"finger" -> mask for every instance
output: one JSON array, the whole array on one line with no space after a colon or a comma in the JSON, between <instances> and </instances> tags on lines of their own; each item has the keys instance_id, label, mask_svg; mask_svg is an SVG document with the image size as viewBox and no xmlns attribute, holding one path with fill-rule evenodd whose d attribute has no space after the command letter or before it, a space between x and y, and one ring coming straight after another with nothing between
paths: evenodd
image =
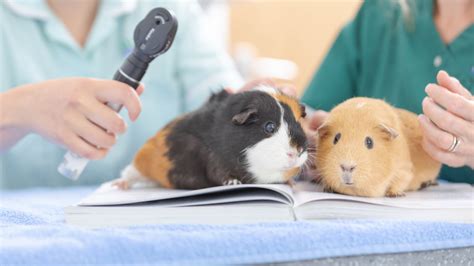
<instances>
[{"instance_id":1,"label":"finger","mask_svg":"<svg viewBox=\"0 0 474 266\"><path fill-rule=\"evenodd\" d=\"M108 151L108 149L94 147L78 136L71 132L64 138L64 142L63 144L67 149L80 156L92 160L96 160L104 158Z\"/></svg>"},{"instance_id":2,"label":"finger","mask_svg":"<svg viewBox=\"0 0 474 266\"><path fill-rule=\"evenodd\" d=\"M143 93L145 88L144 83L140 83L140 84L136 89L136 93L139 95L137 96L141 96Z\"/></svg>"},{"instance_id":3,"label":"finger","mask_svg":"<svg viewBox=\"0 0 474 266\"><path fill-rule=\"evenodd\" d=\"M313 130L317 130L324 122L327 118L329 114L327 112L320 110L316 110L310 118L309 127Z\"/></svg>"},{"instance_id":4,"label":"finger","mask_svg":"<svg viewBox=\"0 0 474 266\"><path fill-rule=\"evenodd\" d=\"M261 78L263 79L259 79L251 81L245 84L242 88L238 90L238 92L247 91L251 90L260 85L265 85L273 87L275 87L275 84L272 79L268 78Z\"/></svg>"},{"instance_id":5,"label":"finger","mask_svg":"<svg viewBox=\"0 0 474 266\"><path fill-rule=\"evenodd\" d=\"M426 116L438 127L445 131L453 134L458 137L466 137L466 134L471 130L472 124L454 115L438 106L431 98L425 97L422 103L423 111Z\"/></svg>"},{"instance_id":6,"label":"finger","mask_svg":"<svg viewBox=\"0 0 474 266\"><path fill-rule=\"evenodd\" d=\"M437 76L437 80L439 85L446 88L452 92L460 95L467 98L467 99L471 99L472 97L471 93L465 88L462 85L456 78L449 76L449 75L446 71L442 70L438 72Z\"/></svg>"},{"instance_id":7,"label":"finger","mask_svg":"<svg viewBox=\"0 0 474 266\"><path fill-rule=\"evenodd\" d=\"M286 85L280 86L278 87L278 91L279 89L282 93L292 97L297 97L296 87L294 85L290 84L284 84Z\"/></svg>"},{"instance_id":8,"label":"finger","mask_svg":"<svg viewBox=\"0 0 474 266\"><path fill-rule=\"evenodd\" d=\"M84 103L84 105L79 112L83 113L86 118L107 131L111 133L117 134L121 134L125 132L127 128L127 126L125 122L118 113L117 113L102 103L98 101L89 101Z\"/></svg>"},{"instance_id":9,"label":"finger","mask_svg":"<svg viewBox=\"0 0 474 266\"><path fill-rule=\"evenodd\" d=\"M107 133L101 128L94 124L81 115L79 114L72 118L74 119L68 123L73 132L80 137L85 140L92 145L96 147L107 148L111 148L115 144L116 140L115 135Z\"/></svg>"},{"instance_id":10,"label":"finger","mask_svg":"<svg viewBox=\"0 0 474 266\"><path fill-rule=\"evenodd\" d=\"M228 87L224 88L225 91L230 94L234 94L239 92L241 91Z\"/></svg>"},{"instance_id":11,"label":"finger","mask_svg":"<svg viewBox=\"0 0 474 266\"><path fill-rule=\"evenodd\" d=\"M452 113L470 122L474 121L474 101L466 98L458 94L452 92L438 85L434 84L428 84L425 90L428 95L436 102Z\"/></svg>"},{"instance_id":12,"label":"finger","mask_svg":"<svg viewBox=\"0 0 474 266\"><path fill-rule=\"evenodd\" d=\"M124 106L127 110L132 121L135 121L141 111L141 103L139 98L137 94L134 89L125 84L121 82L110 80L100 80L95 83L95 91L97 99L105 103L108 102L120 104Z\"/></svg>"},{"instance_id":13,"label":"finger","mask_svg":"<svg viewBox=\"0 0 474 266\"><path fill-rule=\"evenodd\" d=\"M434 159L438 161L451 167L460 167L465 165L465 159L461 156L458 155L454 153L450 153L442 150L437 147L427 139L423 137L422 145L423 149Z\"/></svg>"},{"instance_id":14,"label":"finger","mask_svg":"<svg viewBox=\"0 0 474 266\"><path fill-rule=\"evenodd\" d=\"M437 127L424 115L420 115L418 118L420 123L421 128L423 132L423 136L436 146L441 150L446 151L451 147L453 143L454 137L453 135L441 130ZM473 150L469 150L470 145L464 144L466 145L459 145L456 151L456 153L467 155L472 154Z\"/></svg>"}]
</instances>

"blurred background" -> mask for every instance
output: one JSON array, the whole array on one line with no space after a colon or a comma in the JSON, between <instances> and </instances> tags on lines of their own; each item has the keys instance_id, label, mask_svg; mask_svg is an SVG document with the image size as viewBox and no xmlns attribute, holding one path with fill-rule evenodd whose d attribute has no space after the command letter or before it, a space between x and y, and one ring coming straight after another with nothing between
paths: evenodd
<instances>
[{"instance_id":1,"label":"blurred background","mask_svg":"<svg viewBox=\"0 0 474 266\"><path fill-rule=\"evenodd\" d=\"M222 45L226 46L233 57L239 70L246 80L264 77L272 77L282 82L293 83L301 94L318 65L322 62L327 51L341 28L354 16L362 2L362 0L224 0L199 0L214 29L221 37Z\"/></svg>"}]
</instances>

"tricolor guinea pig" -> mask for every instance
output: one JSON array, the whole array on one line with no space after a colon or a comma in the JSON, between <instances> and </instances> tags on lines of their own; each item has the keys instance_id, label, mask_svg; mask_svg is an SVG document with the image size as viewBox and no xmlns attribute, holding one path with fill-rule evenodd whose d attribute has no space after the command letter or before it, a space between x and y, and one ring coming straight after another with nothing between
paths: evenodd
<instances>
[{"instance_id":1,"label":"tricolor guinea pig","mask_svg":"<svg viewBox=\"0 0 474 266\"><path fill-rule=\"evenodd\" d=\"M381 100L366 98L352 98L335 107L330 113L324 124L318 129L317 140L317 149L315 163L320 176L320 181L327 190L343 194L371 197L389 196L390 197L403 196L405 191L416 190L435 183L442 165L430 157L421 147L422 133L416 115L410 112L393 107Z\"/></svg>"},{"instance_id":2,"label":"tricolor guinea pig","mask_svg":"<svg viewBox=\"0 0 474 266\"><path fill-rule=\"evenodd\" d=\"M256 90L232 94L224 90L214 95L199 109L176 119L164 127L139 150L131 164L124 169L121 177L114 184L125 189L137 181L148 180L158 183L161 187L181 189L196 189L214 186L238 184L267 183L284 183L299 172L301 167L307 159L307 140L299 122L305 117L304 107L295 99L283 94L271 87L259 86Z\"/></svg>"}]
</instances>

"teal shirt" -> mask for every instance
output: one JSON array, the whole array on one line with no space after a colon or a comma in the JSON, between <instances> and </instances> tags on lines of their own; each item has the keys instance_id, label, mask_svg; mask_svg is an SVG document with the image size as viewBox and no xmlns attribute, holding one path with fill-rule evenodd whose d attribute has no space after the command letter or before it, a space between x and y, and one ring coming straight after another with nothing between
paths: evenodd
<instances>
[{"instance_id":1,"label":"teal shirt","mask_svg":"<svg viewBox=\"0 0 474 266\"><path fill-rule=\"evenodd\" d=\"M1 168L0 177L0 188L14 188L30 186L50 186L95 184L118 177L120 170L130 162L134 154L142 144L167 122L184 112L194 109L204 102L211 92L224 86L237 87L241 86L242 82L224 48L220 47L218 38L205 22L198 4L193 1L122 1L106 0L102 1L90 35L84 48L79 47L63 25L42 0L9 0L0 2L0 91L5 91L19 85L64 77L78 76L110 79L116 70L133 47L133 31L136 25L152 8L162 6L174 11L179 22L179 28L173 45L167 53L159 57L151 64L143 81L146 87L145 93L141 96L143 109L139 119L133 123L126 120L129 126L127 132L119 137L118 142L104 160L91 162L77 183L70 181L58 174L56 169L66 151L35 135L29 135L10 150L0 155Z\"/></svg>"},{"instance_id":2,"label":"teal shirt","mask_svg":"<svg viewBox=\"0 0 474 266\"><path fill-rule=\"evenodd\" d=\"M449 45L443 43L435 27L433 19L433 0L409 1L413 14L411 22L405 20L395 1L375 0L369 0L364 2L354 20L343 28L326 57L314 76L303 97L303 102L316 109L329 110L346 99L356 96L374 97L383 99L395 106L409 110L416 113L422 113L421 102L426 95L424 91L427 84L436 82L436 75L439 70L445 70L451 75L459 79L462 84L474 94L474 25L470 26ZM443 167L441 178L452 181L474 183L474 171L468 167L456 168Z\"/></svg>"}]
</instances>

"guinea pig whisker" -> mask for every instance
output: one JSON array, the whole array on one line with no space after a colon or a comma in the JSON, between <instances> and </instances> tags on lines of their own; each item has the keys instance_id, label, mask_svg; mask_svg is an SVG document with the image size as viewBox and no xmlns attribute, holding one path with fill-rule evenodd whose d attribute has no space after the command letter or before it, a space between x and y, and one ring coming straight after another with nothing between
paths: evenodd
<instances>
[{"instance_id":1,"label":"guinea pig whisker","mask_svg":"<svg viewBox=\"0 0 474 266\"><path fill-rule=\"evenodd\" d=\"M310 168L311 166L309 162L308 161L304 163L303 166L305 168Z\"/></svg>"},{"instance_id":2,"label":"guinea pig whisker","mask_svg":"<svg viewBox=\"0 0 474 266\"><path fill-rule=\"evenodd\" d=\"M245 184L252 183L251 180L252 182L252 178L247 174L243 176L242 175L241 180L242 184Z\"/></svg>"}]
</instances>

